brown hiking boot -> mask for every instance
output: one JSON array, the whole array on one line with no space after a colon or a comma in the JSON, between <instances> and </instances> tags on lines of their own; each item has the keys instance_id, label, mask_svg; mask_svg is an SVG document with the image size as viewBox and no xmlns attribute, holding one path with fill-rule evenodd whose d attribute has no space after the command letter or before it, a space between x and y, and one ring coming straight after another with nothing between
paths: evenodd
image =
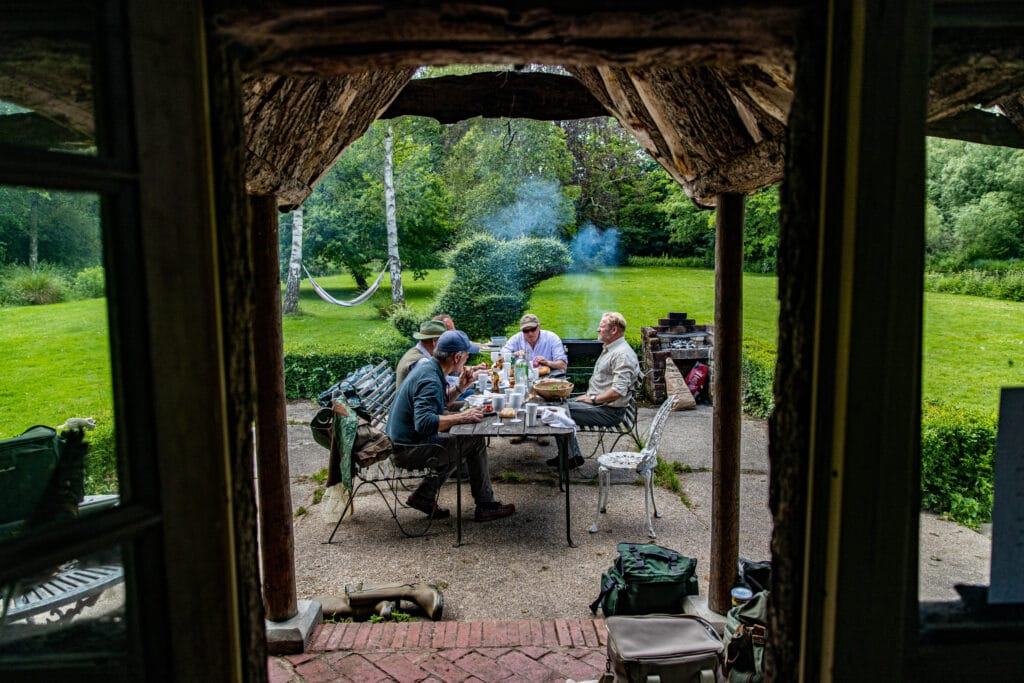
<instances>
[{"instance_id":1,"label":"brown hiking boot","mask_svg":"<svg viewBox=\"0 0 1024 683\"><path fill-rule=\"evenodd\" d=\"M514 504L503 504L497 501L483 503L478 503L475 510L475 521L480 522L490 521L510 516L515 513L515 508Z\"/></svg>"},{"instance_id":2,"label":"brown hiking boot","mask_svg":"<svg viewBox=\"0 0 1024 683\"><path fill-rule=\"evenodd\" d=\"M435 501L427 499L414 493L407 498L406 504L410 507L422 512L427 515L435 519L449 518L450 514L449 510L439 507Z\"/></svg>"}]
</instances>

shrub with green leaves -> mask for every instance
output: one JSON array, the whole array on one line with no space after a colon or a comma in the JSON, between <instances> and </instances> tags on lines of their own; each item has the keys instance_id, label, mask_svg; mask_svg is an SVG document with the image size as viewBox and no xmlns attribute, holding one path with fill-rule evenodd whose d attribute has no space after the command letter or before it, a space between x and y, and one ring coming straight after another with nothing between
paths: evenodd
<instances>
[{"instance_id":1,"label":"shrub with green leaves","mask_svg":"<svg viewBox=\"0 0 1024 683\"><path fill-rule=\"evenodd\" d=\"M994 416L938 404L925 405L922 417L921 438L921 475L922 509L944 514L961 523L973 527L990 520L993 500L993 471L996 436L996 420Z\"/></svg>"},{"instance_id":2,"label":"shrub with green leaves","mask_svg":"<svg viewBox=\"0 0 1024 683\"><path fill-rule=\"evenodd\" d=\"M89 495L110 494L119 492L115 434L113 416L108 413L95 415L96 429L86 433L86 440L88 448L85 460L85 492Z\"/></svg>"},{"instance_id":3,"label":"shrub with green leaves","mask_svg":"<svg viewBox=\"0 0 1024 683\"><path fill-rule=\"evenodd\" d=\"M450 313L458 327L472 337L483 337L503 330L517 321L524 310L532 288L546 279L566 272L572 263L568 248L560 240L547 238L529 238L501 241L487 235L480 235L460 243L448 254L448 262L455 276L436 298L433 311Z\"/></svg>"},{"instance_id":4,"label":"shrub with green leaves","mask_svg":"<svg viewBox=\"0 0 1024 683\"><path fill-rule=\"evenodd\" d=\"M84 269L75 275L72 285L72 290L76 298L81 299L87 299L100 298L105 296L105 275L103 267L99 266Z\"/></svg>"},{"instance_id":5,"label":"shrub with green leaves","mask_svg":"<svg viewBox=\"0 0 1024 683\"><path fill-rule=\"evenodd\" d=\"M389 321L403 339L412 340L412 334L418 331L421 323L429 317L420 311L410 308L404 307L400 307L393 310L388 317Z\"/></svg>"},{"instance_id":6,"label":"shrub with green leaves","mask_svg":"<svg viewBox=\"0 0 1024 683\"><path fill-rule=\"evenodd\" d=\"M776 355L775 350L762 343L748 340L743 343L741 359L742 369L741 387L743 408L744 412L755 417L768 418L774 410L774 395L773 390Z\"/></svg>"},{"instance_id":7,"label":"shrub with green leaves","mask_svg":"<svg viewBox=\"0 0 1024 683\"><path fill-rule=\"evenodd\" d=\"M40 264L35 271L25 266L13 266L5 270L3 283L0 287L0 303L11 306L42 305L58 303L66 299L69 288L65 275L59 268L46 264Z\"/></svg>"}]
</instances>

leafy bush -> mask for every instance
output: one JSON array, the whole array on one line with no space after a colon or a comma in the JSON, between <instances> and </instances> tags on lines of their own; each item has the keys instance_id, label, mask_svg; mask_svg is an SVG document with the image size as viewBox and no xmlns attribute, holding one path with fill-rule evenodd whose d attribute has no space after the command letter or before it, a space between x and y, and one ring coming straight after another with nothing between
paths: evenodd
<instances>
[{"instance_id":1,"label":"leafy bush","mask_svg":"<svg viewBox=\"0 0 1024 683\"><path fill-rule=\"evenodd\" d=\"M925 274L925 290L930 291L979 296L1014 301L1024 301L1024 270L999 270L995 271L965 270L951 273L929 272Z\"/></svg>"},{"instance_id":2,"label":"leafy bush","mask_svg":"<svg viewBox=\"0 0 1024 683\"><path fill-rule=\"evenodd\" d=\"M634 267L668 267L691 268L700 268L702 269L713 268L713 259L693 256L689 257L675 257L664 255L660 256L629 256L627 259L627 265Z\"/></svg>"},{"instance_id":3,"label":"leafy bush","mask_svg":"<svg viewBox=\"0 0 1024 683\"><path fill-rule=\"evenodd\" d=\"M105 296L105 275L103 267L99 266L84 269L76 275L72 284L72 290L76 298L81 299L86 299L101 298Z\"/></svg>"},{"instance_id":4,"label":"leafy bush","mask_svg":"<svg viewBox=\"0 0 1024 683\"><path fill-rule=\"evenodd\" d=\"M16 306L53 304L65 300L69 288L64 274L57 268L48 264L40 264L38 269L34 271L25 266L15 266L7 269L0 291L0 304Z\"/></svg>"},{"instance_id":5,"label":"leafy bush","mask_svg":"<svg viewBox=\"0 0 1024 683\"><path fill-rule=\"evenodd\" d=\"M96 415L96 429L87 433L86 440L89 445L85 461L85 494L93 495L117 493L119 489L116 450L116 442L113 417L109 414Z\"/></svg>"},{"instance_id":6,"label":"leafy bush","mask_svg":"<svg viewBox=\"0 0 1024 683\"><path fill-rule=\"evenodd\" d=\"M748 340L744 342L741 356L742 370L741 388L743 408L744 412L755 417L768 418L774 410L774 399L773 388L776 360L776 351L761 343Z\"/></svg>"},{"instance_id":7,"label":"leafy bush","mask_svg":"<svg viewBox=\"0 0 1024 683\"><path fill-rule=\"evenodd\" d=\"M545 238L526 238L508 241L500 241L485 234L460 243L448 254L448 261L454 272L454 277L436 299L433 310L450 314L458 327L472 337L482 337L503 330L516 322L524 310L532 289L543 280L565 272L571 263L568 249L560 240Z\"/></svg>"},{"instance_id":8,"label":"leafy bush","mask_svg":"<svg viewBox=\"0 0 1024 683\"><path fill-rule=\"evenodd\" d=\"M428 316L412 308L400 307L393 310L388 318L390 322L403 339L412 340L412 334L419 330L420 325Z\"/></svg>"},{"instance_id":9,"label":"leafy bush","mask_svg":"<svg viewBox=\"0 0 1024 683\"><path fill-rule=\"evenodd\" d=\"M921 477L922 509L943 513L963 524L974 527L991 519L993 492L993 470L996 433L995 417L939 404L926 405L922 416L921 439Z\"/></svg>"},{"instance_id":10,"label":"leafy bush","mask_svg":"<svg viewBox=\"0 0 1024 683\"><path fill-rule=\"evenodd\" d=\"M357 340L348 340L344 346L327 348L319 347L304 348L286 353L284 358L285 374L285 392L288 399L314 398L322 391L352 371L367 364L376 363L385 360L394 365L409 346L408 340L401 338L392 329L386 328L382 330L376 330Z\"/></svg>"}]
</instances>

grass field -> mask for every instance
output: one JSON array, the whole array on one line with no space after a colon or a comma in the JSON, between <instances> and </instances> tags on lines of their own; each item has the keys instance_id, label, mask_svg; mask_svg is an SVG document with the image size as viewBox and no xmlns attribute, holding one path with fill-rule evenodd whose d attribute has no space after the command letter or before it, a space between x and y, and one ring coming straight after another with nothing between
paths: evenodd
<instances>
[{"instance_id":1,"label":"grass field","mask_svg":"<svg viewBox=\"0 0 1024 683\"><path fill-rule=\"evenodd\" d=\"M109 416L112 411L109 347L107 340L105 302L99 299L46 306L0 309L0 438L14 435L34 424L61 424L68 416ZM1024 385L1024 304L965 296L929 293L925 299L924 375L923 386L925 400L960 404L985 411L996 410L999 386ZM618 310L628 318L630 339L638 339L640 325L651 324L670 311L685 311L699 323L712 323L714 299L712 271L662 267L611 269L594 274L563 276L544 282L534 291L530 309L539 315L544 326L566 337L593 337L601 311ZM303 314L284 319L285 351L359 344L369 330L389 324L378 316L374 304L390 302L390 291L386 283L370 303L348 309L325 304L304 282L300 306ZM775 348L778 308L775 277L747 274L744 278L744 337ZM426 312L436 291L449 280L450 273L441 270L420 281L407 277L404 282L408 304ZM350 277L335 275L319 282L339 299L351 298L357 293Z\"/></svg>"}]
</instances>

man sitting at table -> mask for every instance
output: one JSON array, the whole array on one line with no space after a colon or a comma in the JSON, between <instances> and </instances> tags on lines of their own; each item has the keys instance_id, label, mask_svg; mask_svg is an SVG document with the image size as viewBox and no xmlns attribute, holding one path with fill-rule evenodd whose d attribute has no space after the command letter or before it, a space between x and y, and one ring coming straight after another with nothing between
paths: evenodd
<instances>
[{"instance_id":1,"label":"man sitting at table","mask_svg":"<svg viewBox=\"0 0 1024 683\"><path fill-rule=\"evenodd\" d=\"M463 331L447 331L438 338L430 361L413 366L395 396L387 423L387 432L394 445L392 459L396 466L407 469L429 468L431 472L406 501L409 506L435 518L447 518L451 512L438 506L436 501L441 485L462 459L467 462L472 494L476 503L475 520L481 522L507 517L514 513L515 505L496 502L488 475L488 461L484 437L466 437L452 438L448 433L453 425L479 422L483 415L481 409L473 408L457 413L446 413L446 375L456 373L459 378L457 386L460 391L472 382L472 373L464 366L470 355L479 351Z\"/></svg>"},{"instance_id":2,"label":"man sitting at table","mask_svg":"<svg viewBox=\"0 0 1024 683\"><path fill-rule=\"evenodd\" d=\"M521 317L519 322L521 331L512 336L503 347L502 352L507 352L516 355L526 355L534 361L537 366L545 366L553 370L564 370L567 366L567 357L561 340L558 335L550 331L541 329L538 317L534 314L528 313Z\"/></svg>"},{"instance_id":3,"label":"man sitting at table","mask_svg":"<svg viewBox=\"0 0 1024 683\"><path fill-rule=\"evenodd\" d=\"M398 363L396 369L396 387L400 387L402 383L414 365L431 358L437 339L447 330L444 322L431 319L420 324L419 331L412 334L417 341L416 345L407 350Z\"/></svg>"},{"instance_id":4,"label":"man sitting at table","mask_svg":"<svg viewBox=\"0 0 1024 683\"><path fill-rule=\"evenodd\" d=\"M598 329L598 338L603 344L603 350L597 361L586 393L569 402L570 415L577 425L590 426L612 426L622 422L634 382L640 371L637 356L624 338L627 322L619 312L608 312L602 316ZM581 466L584 461L575 437L571 439L568 466L572 468ZM558 466L558 456L546 461L549 466Z\"/></svg>"}]
</instances>

